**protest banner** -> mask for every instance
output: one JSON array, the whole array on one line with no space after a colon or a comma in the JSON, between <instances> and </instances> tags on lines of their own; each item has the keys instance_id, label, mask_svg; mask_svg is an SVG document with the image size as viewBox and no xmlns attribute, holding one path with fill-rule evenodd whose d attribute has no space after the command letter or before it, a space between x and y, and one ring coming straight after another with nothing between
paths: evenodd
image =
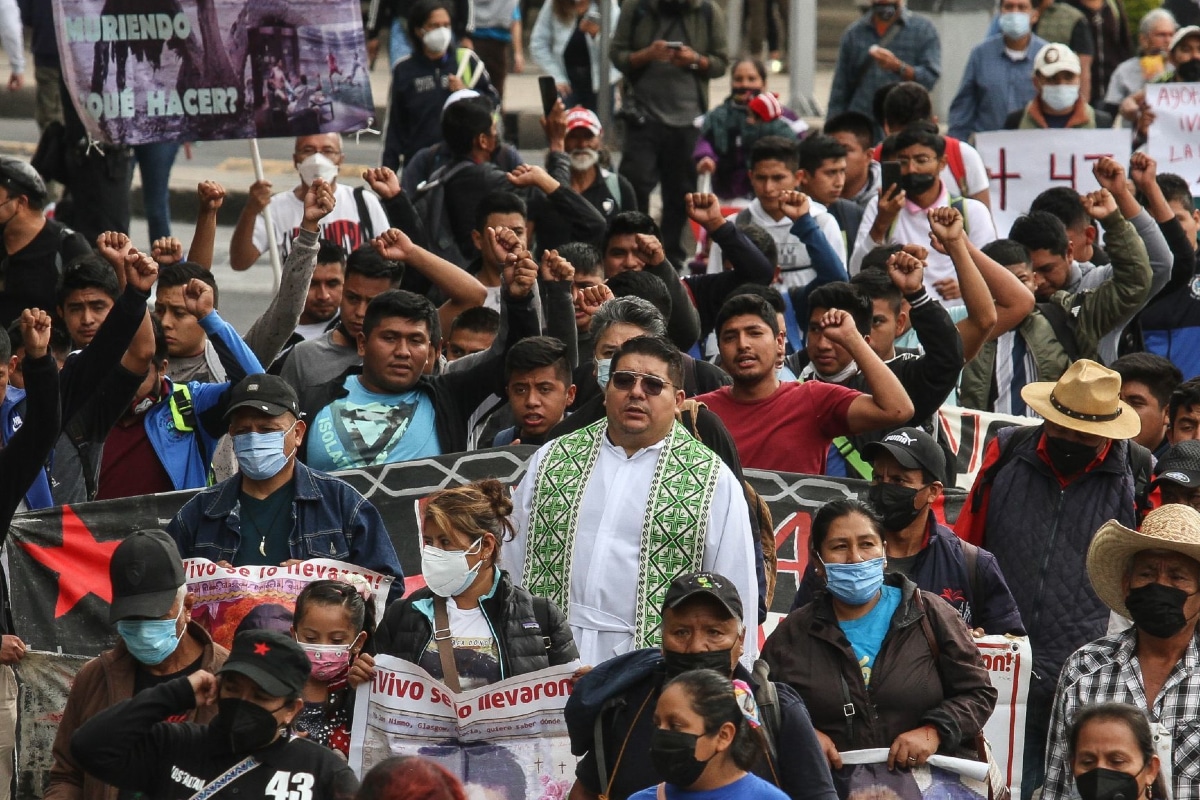
<instances>
[{"instance_id":1,"label":"protest banner","mask_svg":"<svg viewBox=\"0 0 1200 800\"><path fill-rule=\"evenodd\" d=\"M1118 129L1073 129L1067 137L1059 130L1030 130L985 132L976 134L975 145L987 169L990 180L991 209L998 233L1005 236L1016 218L1027 211L1034 198L1048 187L1067 186L1082 194L1100 188L1092 172L1093 163L1106 156L1112 157L1124 165L1128 164L1131 148L1130 131Z\"/></svg>"},{"instance_id":2,"label":"protest banner","mask_svg":"<svg viewBox=\"0 0 1200 800\"><path fill-rule=\"evenodd\" d=\"M501 800L560 800L566 797L574 780L576 758L571 755L563 711L572 687L573 666L552 667L458 694L417 666L391 656L377 656L375 678L357 690L349 764L361 777L377 762L394 755L417 755L435 760L462 780L469 796L480 789Z\"/></svg>"},{"instance_id":3,"label":"protest banner","mask_svg":"<svg viewBox=\"0 0 1200 800\"><path fill-rule=\"evenodd\" d=\"M989 800L988 786L982 781L987 770L980 763L938 755L931 756L925 765L908 769L889 770L887 766L888 752L887 748L842 752L843 768L832 771L834 787L841 800L926 800L930 798L953 798L957 800Z\"/></svg>"},{"instance_id":4,"label":"protest banner","mask_svg":"<svg viewBox=\"0 0 1200 800\"><path fill-rule=\"evenodd\" d=\"M938 413L941 435L947 442L956 459L956 473L955 486L965 490L971 487L982 464L986 446L1002 428L1014 425L1038 425L1043 421L1039 418L1009 415L951 406L943 406Z\"/></svg>"},{"instance_id":5,"label":"protest banner","mask_svg":"<svg viewBox=\"0 0 1200 800\"><path fill-rule=\"evenodd\" d=\"M206 629L217 643L229 648L241 624L249 614L276 611L283 612L289 620L295 608L296 597L311 582L324 579L349 581L366 589L375 611L374 620L381 620L394 578L351 564L331 559L313 559L286 566L257 566L223 567L205 558L184 559L184 571L189 592L196 596L191 618Z\"/></svg>"},{"instance_id":6,"label":"protest banner","mask_svg":"<svg viewBox=\"0 0 1200 800\"><path fill-rule=\"evenodd\" d=\"M361 130L374 114L359 0L212 0L188 4L176 0L53 0L63 79L89 136L101 142L134 144L298 135Z\"/></svg>"},{"instance_id":7,"label":"protest banner","mask_svg":"<svg viewBox=\"0 0 1200 800\"><path fill-rule=\"evenodd\" d=\"M1171 173L1181 176L1188 182L1193 196L1200 195L1200 83L1152 83L1145 86L1145 102L1155 116L1147 131L1147 152L1156 162L1158 174Z\"/></svg>"},{"instance_id":8,"label":"protest banner","mask_svg":"<svg viewBox=\"0 0 1200 800\"><path fill-rule=\"evenodd\" d=\"M996 706L984 729L985 735L992 748L993 758L1014 797L1021 797L1020 790L1027 700L1032 671L1032 655L1028 637L987 636L976 640L992 682L998 693Z\"/></svg>"},{"instance_id":9,"label":"protest banner","mask_svg":"<svg viewBox=\"0 0 1200 800\"><path fill-rule=\"evenodd\" d=\"M76 675L87 661L87 657L28 650L15 669L19 686L17 706L19 723L17 727L15 798L42 797L49 783L50 771L54 761L52 748L70 689Z\"/></svg>"},{"instance_id":10,"label":"protest banner","mask_svg":"<svg viewBox=\"0 0 1200 800\"><path fill-rule=\"evenodd\" d=\"M113 645L115 634L108 622L108 605L112 598L107 565L119 541L136 530L163 528L194 492L175 492L46 509L14 517L8 548L10 585L16 629L31 648L93 656ZM405 594L424 585L420 570L420 501L433 491L492 476L509 486L517 484L535 447L523 446L443 456L337 473L379 508L405 574ZM848 497L866 498L867 482L839 478L746 470L746 477L771 508L779 557L777 586L772 613L787 614L805 566L812 513L831 500ZM940 519L953 522L963 502L962 492L947 491L936 509Z\"/></svg>"}]
</instances>

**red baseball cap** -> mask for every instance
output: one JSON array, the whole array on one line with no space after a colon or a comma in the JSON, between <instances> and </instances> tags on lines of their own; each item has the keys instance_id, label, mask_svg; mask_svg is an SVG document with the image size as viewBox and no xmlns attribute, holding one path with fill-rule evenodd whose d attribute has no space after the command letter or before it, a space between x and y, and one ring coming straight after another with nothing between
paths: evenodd
<instances>
[{"instance_id":1,"label":"red baseball cap","mask_svg":"<svg viewBox=\"0 0 1200 800\"><path fill-rule=\"evenodd\" d=\"M592 135L597 136L601 134L602 130L601 124L596 114L582 106L576 106L567 111L566 124L567 133L580 128L586 128Z\"/></svg>"}]
</instances>

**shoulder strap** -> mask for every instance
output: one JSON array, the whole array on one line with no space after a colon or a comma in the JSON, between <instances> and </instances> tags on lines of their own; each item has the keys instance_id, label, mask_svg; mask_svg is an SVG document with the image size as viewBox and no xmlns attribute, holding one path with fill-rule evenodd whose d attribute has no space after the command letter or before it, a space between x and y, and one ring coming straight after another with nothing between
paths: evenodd
<instances>
[{"instance_id":1,"label":"shoulder strap","mask_svg":"<svg viewBox=\"0 0 1200 800\"><path fill-rule=\"evenodd\" d=\"M971 603L973 611L978 598L983 598L978 570L979 552L978 547L956 536L963 554L971 595Z\"/></svg>"},{"instance_id":2,"label":"shoulder strap","mask_svg":"<svg viewBox=\"0 0 1200 800\"><path fill-rule=\"evenodd\" d=\"M965 165L962 156L961 143L959 139L947 136L945 140L945 155L947 164L958 184L962 196L967 196L967 189Z\"/></svg>"},{"instance_id":3,"label":"shoulder strap","mask_svg":"<svg viewBox=\"0 0 1200 800\"><path fill-rule=\"evenodd\" d=\"M1050 325L1061 346L1071 362L1077 361L1080 357L1079 345L1073 328L1070 323L1070 313L1058 303L1053 301L1038 302L1036 307Z\"/></svg>"},{"instance_id":4,"label":"shoulder strap","mask_svg":"<svg viewBox=\"0 0 1200 800\"><path fill-rule=\"evenodd\" d=\"M365 200L365 190L362 186L354 188L353 193L359 218L360 227L364 235L364 241L368 241L374 238L374 230L369 209Z\"/></svg>"},{"instance_id":5,"label":"shoulder strap","mask_svg":"<svg viewBox=\"0 0 1200 800\"><path fill-rule=\"evenodd\" d=\"M63 428L63 432L76 450L80 465L80 469L85 485L86 498L90 501L94 498L98 487L96 481L97 477L91 463L91 454L92 444L86 435L83 418L84 414L75 414Z\"/></svg>"},{"instance_id":6,"label":"shoulder strap","mask_svg":"<svg viewBox=\"0 0 1200 800\"><path fill-rule=\"evenodd\" d=\"M184 433L193 432L198 429L198 422L192 399L190 389L187 384L182 383L174 386L170 399L170 410L177 430Z\"/></svg>"},{"instance_id":7,"label":"shoulder strap","mask_svg":"<svg viewBox=\"0 0 1200 800\"><path fill-rule=\"evenodd\" d=\"M1128 444L1128 459L1134 479L1134 497L1139 526L1142 518L1153 508L1149 498L1149 486L1153 473L1153 460L1151 452L1146 448L1129 439Z\"/></svg>"},{"instance_id":8,"label":"shoulder strap","mask_svg":"<svg viewBox=\"0 0 1200 800\"><path fill-rule=\"evenodd\" d=\"M698 429L698 415L701 408L706 408L705 404L697 400L693 397L688 397L684 401L679 411L679 420L684 426L696 439L700 440L700 433Z\"/></svg>"},{"instance_id":9,"label":"shoulder strap","mask_svg":"<svg viewBox=\"0 0 1200 800\"><path fill-rule=\"evenodd\" d=\"M532 596L532 603L535 619L542 633L545 648L548 653L552 647L550 634L549 605L547 598Z\"/></svg>"},{"instance_id":10,"label":"shoulder strap","mask_svg":"<svg viewBox=\"0 0 1200 800\"><path fill-rule=\"evenodd\" d=\"M1021 425L1016 428L1007 438L1003 437L998 438L1000 451L997 460L989 467L980 473L977 479L977 484L972 493L972 512L978 512L982 503L983 487L990 485L995 479L1000 470L1011 460L1013 452L1019 444L1029 440L1040 430L1040 426L1027 426Z\"/></svg>"},{"instance_id":11,"label":"shoulder strap","mask_svg":"<svg viewBox=\"0 0 1200 800\"><path fill-rule=\"evenodd\" d=\"M849 437L839 436L832 440L832 443L843 458L864 480L873 480L873 467L862 456Z\"/></svg>"},{"instance_id":12,"label":"shoulder strap","mask_svg":"<svg viewBox=\"0 0 1200 800\"><path fill-rule=\"evenodd\" d=\"M780 731L781 717L777 688L770 679L769 666L764 660L758 658L753 665L752 676L759 689L755 694L755 701L761 715L766 734L764 738L773 768L778 756L778 739Z\"/></svg>"},{"instance_id":13,"label":"shoulder strap","mask_svg":"<svg viewBox=\"0 0 1200 800\"><path fill-rule=\"evenodd\" d=\"M253 756L249 756L234 765L212 781L207 784L204 788L193 794L189 800L207 800L217 794L228 785L243 775L257 767L261 763Z\"/></svg>"},{"instance_id":14,"label":"shoulder strap","mask_svg":"<svg viewBox=\"0 0 1200 800\"><path fill-rule=\"evenodd\" d=\"M914 589L914 602L920 612L921 625L923 632L933 656L935 662L935 666L940 676L940 646L930 624L928 617L927 608L919 588Z\"/></svg>"},{"instance_id":15,"label":"shoulder strap","mask_svg":"<svg viewBox=\"0 0 1200 800\"><path fill-rule=\"evenodd\" d=\"M950 206L954 209L959 212L963 221L963 229L965 234L969 235L969 218L966 207L965 184L960 187L964 196L955 197L951 199Z\"/></svg>"},{"instance_id":16,"label":"shoulder strap","mask_svg":"<svg viewBox=\"0 0 1200 800\"><path fill-rule=\"evenodd\" d=\"M614 200L615 206L618 212L622 210L621 193L618 174L614 172L606 170L602 172L607 190Z\"/></svg>"},{"instance_id":17,"label":"shoulder strap","mask_svg":"<svg viewBox=\"0 0 1200 800\"><path fill-rule=\"evenodd\" d=\"M434 619L434 640L437 644L439 656L443 673L443 681L455 694L459 693L461 689L453 652L453 645L452 636L449 626L446 599L436 595L433 599Z\"/></svg>"}]
</instances>

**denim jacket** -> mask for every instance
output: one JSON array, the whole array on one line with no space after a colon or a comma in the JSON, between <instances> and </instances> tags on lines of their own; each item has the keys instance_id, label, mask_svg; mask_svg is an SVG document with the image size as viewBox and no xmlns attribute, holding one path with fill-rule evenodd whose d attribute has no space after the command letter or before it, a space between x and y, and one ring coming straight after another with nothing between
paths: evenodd
<instances>
[{"instance_id":1,"label":"denim jacket","mask_svg":"<svg viewBox=\"0 0 1200 800\"><path fill-rule=\"evenodd\" d=\"M309 468L296 460L293 481L292 525L288 540L290 557L297 559L326 558L345 561L395 578L388 602L404 595L403 571L381 515L369 501L343 480ZM236 475L193 496L180 510L168 525L167 530L175 541L182 557L196 557L233 563L239 548L241 536L240 503L241 475Z\"/></svg>"}]
</instances>

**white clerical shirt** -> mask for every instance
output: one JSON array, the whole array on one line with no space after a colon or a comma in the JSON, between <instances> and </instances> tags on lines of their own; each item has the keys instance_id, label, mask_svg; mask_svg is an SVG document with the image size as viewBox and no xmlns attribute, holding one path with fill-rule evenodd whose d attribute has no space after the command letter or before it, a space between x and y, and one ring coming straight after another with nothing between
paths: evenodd
<instances>
[{"instance_id":1,"label":"white clerical shirt","mask_svg":"<svg viewBox=\"0 0 1200 800\"><path fill-rule=\"evenodd\" d=\"M613 445L606 435L582 498L574 547L567 617L583 664L595 665L633 648L637 607L640 542L648 496L663 441L627 456L623 448ZM750 668L758 652L757 621L758 600L753 535L743 489L731 471L721 463L707 524L702 569L723 575L734 583L741 597L747 634L742 661ZM503 565L517 585L523 582L529 520L539 465L548 445L535 452L513 497L515 537L502 548Z\"/></svg>"}]
</instances>

